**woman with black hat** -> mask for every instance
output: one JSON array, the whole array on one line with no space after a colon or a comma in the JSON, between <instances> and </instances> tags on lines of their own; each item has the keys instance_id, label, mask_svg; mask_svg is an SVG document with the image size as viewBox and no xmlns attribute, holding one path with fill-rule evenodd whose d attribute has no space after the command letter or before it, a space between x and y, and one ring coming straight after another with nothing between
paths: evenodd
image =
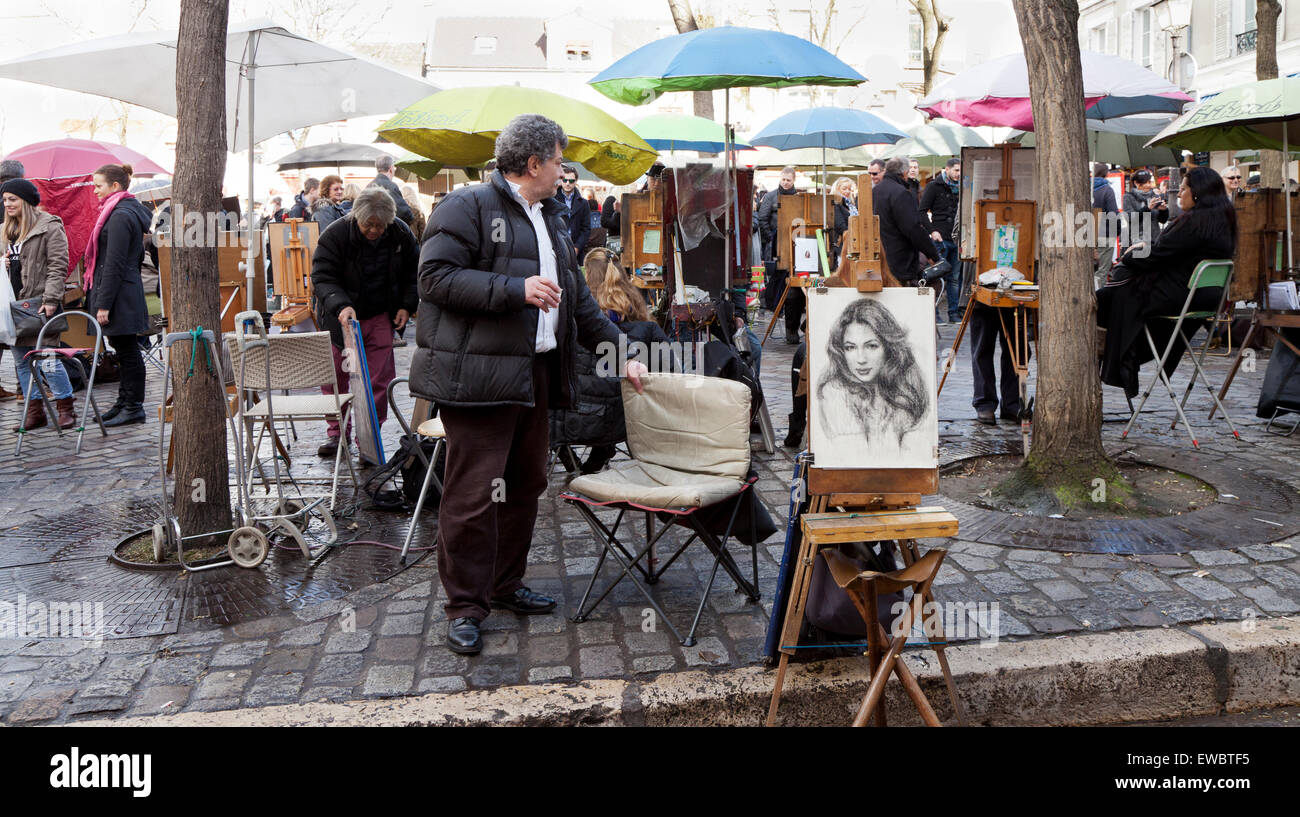
<instances>
[{"instance_id":1,"label":"woman with black hat","mask_svg":"<svg viewBox=\"0 0 1300 817\"><path fill-rule=\"evenodd\" d=\"M10 180L0 185L0 199L3 203L4 216L2 232L3 263L18 301L40 299L39 310L47 320L61 309L68 268L69 254L65 229L59 217L39 209L40 192L31 181L20 178ZM72 387L65 369L58 361L50 361L54 364L42 370L55 400L60 428L73 428L76 424ZM32 392L30 364L25 355L32 350L35 336L19 338L13 349L21 393ZM41 396L33 393L24 420L15 431L44 427L48 423ZM45 340L52 343L58 338L47 332Z\"/></svg>"},{"instance_id":2,"label":"woman with black hat","mask_svg":"<svg viewBox=\"0 0 1300 817\"><path fill-rule=\"evenodd\" d=\"M144 252L144 241L151 219L145 207L128 191L131 169L129 165L108 164L98 169L92 176L95 194L101 201L100 211L86 249L84 281L88 311L93 314L113 347L122 370L117 400L110 410L101 415L106 427L146 422L144 410L145 370L138 335L148 331L148 313L140 271Z\"/></svg>"}]
</instances>

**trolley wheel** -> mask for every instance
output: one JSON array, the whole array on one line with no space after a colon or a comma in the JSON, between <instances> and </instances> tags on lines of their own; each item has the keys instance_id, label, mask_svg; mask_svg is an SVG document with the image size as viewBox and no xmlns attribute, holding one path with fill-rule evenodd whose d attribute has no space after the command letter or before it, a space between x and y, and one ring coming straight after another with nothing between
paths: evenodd
<instances>
[{"instance_id":1,"label":"trolley wheel","mask_svg":"<svg viewBox=\"0 0 1300 817\"><path fill-rule=\"evenodd\" d=\"M267 538L259 529L252 527L241 527L231 532L228 541L228 551L231 558L237 566L245 568L257 568L266 558L269 551L269 544Z\"/></svg>"},{"instance_id":2,"label":"trolley wheel","mask_svg":"<svg viewBox=\"0 0 1300 817\"><path fill-rule=\"evenodd\" d=\"M166 530L163 523L155 523L152 528L152 543L155 562L162 563L165 555L167 541L166 534Z\"/></svg>"},{"instance_id":3,"label":"trolley wheel","mask_svg":"<svg viewBox=\"0 0 1300 817\"><path fill-rule=\"evenodd\" d=\"M302 511L302 509L306 507L306 503L298 499L285 497L279 500L277 504L277 515L285 516L289 516L297 514Z\"/></svg>"}]
</instances>

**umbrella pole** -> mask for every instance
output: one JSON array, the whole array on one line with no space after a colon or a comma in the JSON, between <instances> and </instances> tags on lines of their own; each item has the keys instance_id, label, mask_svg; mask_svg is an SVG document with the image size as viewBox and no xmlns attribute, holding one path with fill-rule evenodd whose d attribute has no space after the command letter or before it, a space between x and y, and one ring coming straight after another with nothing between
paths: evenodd
<instances>
[{"instance_id":1,"label":"umbrella pole","mask_svg":"<svg viewBox=\"0 0 1300 817\"><path fill-rule=\"evenodd\" d=\"M731 244L732 240L731 223L731 204L725 200L734 196L730 171L731 153L730 119L729 114L729 89L724 89L724 173L726 177L724 188L724 204L725 208L724 225L724 273L723 290L728 291L731 286Z\"/></svg>"},{"instance_id":2,"label":"umbrella pole","mask_svg":"<svg viewBox=\"0 0 1300 817\"><path fill-rule=\"evenodd\" d=\"M259 32L251 32L250 62L247 67L248 103L248 221L247 247L245 263L245 302L247 310L252 310L254 302L253 291L256 281L254 236L257 226L253 203L254 199L254 170L255 164L254 149L255 78L257 42L259 38Z\"/></svg>"},{"instance_id":3,"label":"umbrella pole","mask_svg":"<svg viewBox=\"0 0 1300 817\"><path fill-rule=\"evenodd\" d=\"M1283 186L1286 214L1287 236L1287 272L1289 275L1294 267L1292 255L1294 238L1292 232L1291 192L1289 182L1289 162L1288 123L1283 120L1283 151L1282 155L1283 165Z\"/></svg>"}]
</instances>

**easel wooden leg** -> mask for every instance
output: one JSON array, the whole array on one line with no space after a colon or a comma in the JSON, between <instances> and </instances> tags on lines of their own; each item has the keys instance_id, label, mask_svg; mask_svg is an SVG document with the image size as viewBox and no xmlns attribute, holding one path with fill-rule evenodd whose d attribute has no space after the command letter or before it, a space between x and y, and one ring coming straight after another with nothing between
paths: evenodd
<instances>
[{"instance_id":1,"label":"easel wooden leg","mask_svg":"<svg viewBox=\"0 0 1300 817\"><path fill-rule=\"evenodd\" d=\"M777 677L766 725L774 726L786 669L798 639L810 584L812 561L816 555L812 542L801 535L800 546L794 572L778 649L781 654ZM813 496L809 503L809 513L819 513L825 510L827 496Z\"/></svg>"},{"instance_id":2,"label":"easel wooden leg","mask_svg":"<svg viewBox=\"0 0 1300 817\"><path fill-rule=\"evenodd\" d=\"M1258 321L1253 319L1243 340L1228 374L1218 394L1219 402L1223 400L1236 375L1241 364L1246 350L1258 326ZM1208 418L1212 420L1218 406L1212 406Z\"/></svg>"},{"instance_id":3,"label":"easel wooden leg","mask_svg":"<svg viewBox=\"0 0 1300 817\"><path fill-rule=\"evenodd\" d=\"M936 394L941 394L944 383L949 373L953 368L958 351L971 317L972 312L976 304L976 299L972 296L969 300L960 325L952 346L949 357L945 364L943 375L939 383Z\"/></svg>"},{"instance_id":4,"label":"easel wooden leg","mask_svg":"<svg viewBox=\"0 0 1300 817\"><path fill-rule=\"evenodd\" d=\"M791 285L787 278L786 285L778 302L774 310L766 332L760 346L765 345L773 330L776 322L786 301Z\"/></svg>"},{"instance_id":5,"label":"easel wooden leg","mask_svg":"<svg viewBox=\"0 0 1300 817\"><path fill-rule=\"evenodd\" d=\"M936 632L927 634L941 669L953 708L956 721L959 726L966 726L964 710L959 699L953 677L945 655L946 641L941 628ZM910 566L920 557L918 542L914 539L900 540L900 549L906 566ZM935 601L931 585L923 595L924 605L932 605Z\"/></svg>"}]
</instances>

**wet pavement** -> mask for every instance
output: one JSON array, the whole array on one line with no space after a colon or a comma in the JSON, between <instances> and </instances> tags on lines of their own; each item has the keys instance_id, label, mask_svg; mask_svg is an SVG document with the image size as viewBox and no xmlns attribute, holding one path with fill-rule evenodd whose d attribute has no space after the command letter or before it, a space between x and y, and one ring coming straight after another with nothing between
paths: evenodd
<instances>
[{"instance_id":1,"label":"wet pavement","mask_svg":"<svg viewBox=\"0 0 1300 817\"><path fill-rule=\"evenodd\" d=\"M563 614L522 618L499 611L485 621L483 655L465 658L446 650L442 591L431 556L403 568L394 550L362 544L337 548L310 563L294 550L279 549L256 571L230 567L197 573L131 571L105 559L119 539L152 523L159 509L156 414L146 425L113 430L108 441L88 432L82 456L73 456L73 441L46 428L29 434L21 459L0 456L0 603L102 602L107 640L99 647L73 639L0 637L0 717L9 723L44 723L98 717L398 695L584 678L641 677L688 668L733 667L759 663L783 543L778 533L759 547L760 602L748 603L725 576L719 578L702 619L698 645L682 648L662 625L646 633L645 600L626 582L583 624L568 621L594 569L599 549L582 517L557 498L565 477L558 463L541 509L527 580L531 588L560 598ZM1000 636L1011 638L1292 614L1300 611L1300 495L1300 438L1267 435L1253 410L1267 360L1262 352L1255 371L1240 373L1226 403L1244 438L1235 442L1222 423L1206 424L1209 396L1193 394L1188 413L1200 433L1203 451L1193 452L1182 429L1167 429L1175 414L1167 398L1156 395L1127 443L1118 438L1127 414L1121 392L1106 388L1103 438L1110 453L1193 473L1219 490L1219 502L1184 516L1127 523L1036 519L987 511L938 496L925 501L949 507L961 521L961 535L945 543L953 551L936 583L940 601L1001 601ZM980 426L972 418L968 348L963 347L939 402L942 462L983 454L1019 452L1019 425ZM768 455L754 436L759 495L783 525L793 452L780 447L790 406L788 373L792 350L778 329L765 348L762 377L777 435L777 452ZM701 547L674 563L654 592L675 624L688 622L713 565ZM401 544L409 517L363 509L345 521L344 539ZM295 476L319 476L328 470L315 454L325 428L299 426L290 450ZM414 545L426 548L436 528L436 514L425 513ZM0 424L15 425L19 406L0 403ZM162 378L149 369L149 407L156 406ZM1208 369L1221 382L1230 360L1212 357ZM399 374L407 372L412 346L396 350ZM98 387L100 405L111 404L116 385ZM390 451L400 430L391 418L384 429ZM940 326L941 350L949 346L956 326ZM410 411L404 389L398 404Z\"/></svg>"}]
</instances>

